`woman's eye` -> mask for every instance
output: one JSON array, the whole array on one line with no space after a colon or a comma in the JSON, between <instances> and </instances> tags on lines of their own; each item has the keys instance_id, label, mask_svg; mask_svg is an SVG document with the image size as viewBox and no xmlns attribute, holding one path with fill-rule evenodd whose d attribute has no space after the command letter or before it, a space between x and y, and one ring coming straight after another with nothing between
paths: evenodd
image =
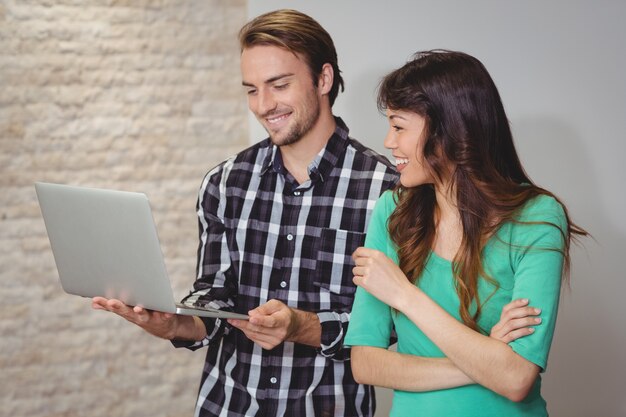
<instances>
[{"instance_id":1,"label":"woman's eye","mask_svg":"<svg viewBox=\"0 0 626 417\"><path fill-rule=\"evenodd\" d=\"M395 125L393 125L392 128L397 132L401 131L402 129L402 127Z\"/></svg>"}]
</instances>

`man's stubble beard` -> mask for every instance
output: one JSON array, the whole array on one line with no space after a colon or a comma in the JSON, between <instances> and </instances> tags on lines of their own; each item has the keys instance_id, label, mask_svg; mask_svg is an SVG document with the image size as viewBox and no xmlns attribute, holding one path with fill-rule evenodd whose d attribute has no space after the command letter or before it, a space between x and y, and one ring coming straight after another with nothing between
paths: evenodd
<instances>
[{"instance_id":1,"label":"man's stubble beard","mask_svg":"<svg viewBox=\"0 0 626 417\"><path fill-rule=\"evenodd\" d=\"M307 106L304 110L310 109L310 111L303 112L309 117L301 121L297 121L288 132L286 132L282 140L273 136L271 132L268 130L272 143L278 146L285 146L294 144L301 140L305 135L311 131L319 119L321 111L321 107L319 101L316 100L310 103L311 107Z\"/></svg>"}]
</instances>

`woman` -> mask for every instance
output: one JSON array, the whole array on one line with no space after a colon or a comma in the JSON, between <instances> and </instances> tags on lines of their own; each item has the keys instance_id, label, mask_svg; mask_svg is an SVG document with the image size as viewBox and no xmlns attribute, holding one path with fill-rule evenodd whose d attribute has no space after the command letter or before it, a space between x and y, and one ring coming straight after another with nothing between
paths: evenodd
<instances>
[{"instance_id":1,"label":"woman","mask_svg":"<svg viewBox=\"0 0 626 417\"><path fill-rule=\"evenodd\" d=\"M571 222L564 206L553 194L535 185L524 172L516 152L508 122L496 86L480 61L464 53L448 51L419 52L414 59L384 78L379 89L378 107L386 112L390 128L384 144L393 152L401 178L397 190L384 194L376 205L368 230L365 247L355 250L354 282L359 286L345 343L352 346L352 368L356 381L395 389L391 416L546 416L546 405L540 393L540 372L545 369L556 319L562 276L567 276L571 236L587 234ZM487 336L499 319L501 309L514 299L521 299L540 309L541 324L531 333L507 344ZM397 352L387 350L392 329L397 332Z\"/></svg>"}]
</instances>

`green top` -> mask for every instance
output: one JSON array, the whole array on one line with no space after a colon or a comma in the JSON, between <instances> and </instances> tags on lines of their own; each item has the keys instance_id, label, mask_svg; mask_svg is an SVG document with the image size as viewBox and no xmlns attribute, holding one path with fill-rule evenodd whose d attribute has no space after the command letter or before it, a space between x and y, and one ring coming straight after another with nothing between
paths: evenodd
<instances>
[{"instance_id":1,"label":"green top","mask_svg":"<svg viewBox=\"0 0 626 417\"><path fill-rule=\"evenodd\" d=\"M535 332L508 344L517 353L545 370L549 350L553 336L559 301L563 256L560 251L564 246L561 230L566 230L566 220L562 206L552 197L538 196L526 204L517 219L524 223L511 222L504 224L488 242L483 252L483 266L487 274L498 281L499 287L492 296L495 286L482 278L479 283L480 300L484 303L478 325L488 331L499 321L502 308L513 299L528 298L532 306L542 309L542 323L535 328ZM408 392L395 390L391 416L443 416L482 417L547 416L546 404L540 393L541 378L539 376L525 401L515 403L478 384L425 392ZM345 343L353 346L357 345L387 348L394 326L398 337L397 352L427 357L443 357L441 350L416 326L402 313L394 312L386 305L361 288L358 287ZM451 262L431 253L417 286L460 322L458 297L454 285ZM392 192L385 192L376 204L367 233L366 246L383 252L397 263L397 252L387 230L387 221L396 205ZM547 222L552 224L531 224L527 222Z\"/></svg>"}]
</instances>

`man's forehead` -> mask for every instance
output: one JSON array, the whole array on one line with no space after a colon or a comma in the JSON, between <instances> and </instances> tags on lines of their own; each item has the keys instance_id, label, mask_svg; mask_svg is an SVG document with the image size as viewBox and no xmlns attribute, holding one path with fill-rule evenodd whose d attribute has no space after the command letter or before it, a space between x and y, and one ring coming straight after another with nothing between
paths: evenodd
<instances>
[{"instance_id":1,"label":"man's forehead","mask_svg":"<svg viewBox=\"0 0 626 417\"><path fill-rule=\"evenodd\" d=\"M244 85L256 83L265 83L272 82L285 77L295 76L299 73L308 72L308 67L305 62L297 55L286 49L271 45L261 45L243 49L241 56L241 71Z\"/></svg>"}]
</instances>

